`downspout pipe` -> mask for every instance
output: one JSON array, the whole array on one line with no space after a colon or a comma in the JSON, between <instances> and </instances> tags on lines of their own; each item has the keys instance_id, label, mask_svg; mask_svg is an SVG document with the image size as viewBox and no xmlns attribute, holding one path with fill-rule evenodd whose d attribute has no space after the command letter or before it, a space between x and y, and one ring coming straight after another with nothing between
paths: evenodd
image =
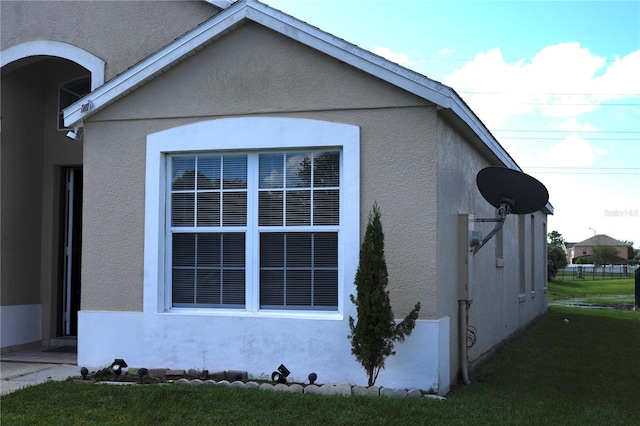
<instances>
[{"instance_id":1,"label":"downspout pipe","mask_svg":"<svg viewBox=\"0 0 640 426\"><path fill-rule=\"evenodd\" d=\"M461 377L463 384L468 385L471 383L468 371L468 357L466 340L467 330L467 324L468 310L470 303L465 300L459 300L459 317L458 321L459 327L458 334L460 369Z\"/></svg>"}]
</instances>

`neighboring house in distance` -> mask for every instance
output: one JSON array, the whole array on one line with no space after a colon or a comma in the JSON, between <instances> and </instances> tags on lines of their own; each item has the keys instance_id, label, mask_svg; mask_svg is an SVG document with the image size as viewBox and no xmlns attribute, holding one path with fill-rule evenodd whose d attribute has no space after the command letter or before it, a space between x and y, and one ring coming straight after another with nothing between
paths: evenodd
<instances>
[{"instance_id":1,"label":"neighboring house in distance","mask_svg":"<svg viewBox=\"0 0 640 426\"><path fill-rule=\"evenodd\" d=\"M432 389L444 395L464 365L467 332L458 320L473 299L468 322L475 328L477 341L467 354L471 364L547 311L547 215L554 212L550 203L534 214L508 216L504 228L475 255L470 254L469 236L474 227L486 235L492 227L472 219L496 217L496 210L479 195L475 182L476 173L487 166L520 168L454 90L357 47L257 1L69 2L29 2L1 1L2 131L1 292L2 352L77 337L79 365L98 367L123 357L130 366L247 370L251 375L269 374L284 363L295 380L303 381L314 370L320 383L366 383L366 374L351 354L348 319L357 314L350 300L368 213L376 200L381 208L393 312L402 319L418 300L422 307L414 332L388 361L376 384L388 387Z\"/></svg>"},{"instance_id":2,"label":"neighboring house in distance","mask_svg":"<svg viewBox=\"0 0 640 426\"><path fill-rule=\"evenodd\" d=\"M568 262L572 263L576 263L577 259L590 256L594 246L611 246L616 248L621 263L628 263L628 245L605 234L598 234L581 242L575 243L567 243Z\"/></svg>"}]
</instances>

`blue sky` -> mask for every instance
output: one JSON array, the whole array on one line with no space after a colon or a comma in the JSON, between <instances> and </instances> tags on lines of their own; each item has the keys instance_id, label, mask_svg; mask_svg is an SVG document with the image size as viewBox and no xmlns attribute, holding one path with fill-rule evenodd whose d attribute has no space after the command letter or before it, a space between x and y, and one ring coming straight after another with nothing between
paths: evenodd
<instances>
[{"instance_id":1,"label":"blue sky","mask_svg":"<svg viewBox=\"0 0 640 426\"><path fill-rule=\"evenodd\" d=\"M640 248L640 1L547 1L323 0L262 0L271 6L455 89L525 172L535 177L547 186L556 213L549 218L548 229L558 231L571 243L593 237L594 231L622 240L632 240Z\"/></svg>"}]
</instances>

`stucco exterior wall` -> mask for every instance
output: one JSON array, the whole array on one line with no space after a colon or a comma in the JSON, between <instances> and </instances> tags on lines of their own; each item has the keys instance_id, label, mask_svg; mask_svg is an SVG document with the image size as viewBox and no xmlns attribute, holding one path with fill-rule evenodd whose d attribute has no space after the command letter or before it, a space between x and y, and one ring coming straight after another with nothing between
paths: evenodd
<instances>
[{"instance_id":1,"label":"stucco exterior wall","mask_svg":"<svg viewBox=\"0 0 640 426\"><path fill-rule=\"evenodd\" d=\"M386 250L391 282L390 290L396 315L402 318L418 300L422 302L421 318L435 318L435 293L430 293L425 277L435 275L435 247L424 243L435 228L435 109L432 105L257 25L246 24L178 66L99 113L86 123L85 168L92 171L85 178L85 221L94 225L84 233L83 284L82 309L142 311L142 251L144 216L144 147L146 135L190 122L237 115L257 114L311 118L357 125L361 128L361 232L365 231L368 212L375 200L380 204L386 236Z\"/></svg>"},{"instance_id":2,"label":"stucco exterior wall","mask_svg":"<svg viewBox=\"0 0 640 426\"><path fill-rule=\"evenodd\" d=\"M3 0L0 4L0 14L2 21L0 28L0 50L33 40L61 41L81 48L103 59L106 63L105 77L107 81L156 51L218 12L218 8L202 1L163 1L161 8L155 1L121 1L116 8L111 1L94 0L68 1L13 1ZM109 22L109 25L100 25L99 22Z\"/></svg>"},{"instance_id":3,"label":"stucco exterior wall","mask_svg":"<svg viewBox=\"0 0 640 426\"><path fill-rule=\"evenodd\" d=\"M495 346L546 311L546 215L541 211L528 215L508 215L502 230L497 234L473 256L472 290L469 299L473 301L469 313L469 325L475 329L476 344L469 351L469 361L478 360ZM457 249L457 214L472 214L476 219L497 217L496 209L484 200L476 186L476 175L482 168L495 165L475 151L473 147L443 119L439 121L438 166L438 225L437 229L438 261L438 315L457 311L459 297L457 293L458 279L456 265L460 261ZM458 318L453 315L451 325L451 353L458 359L457 341L458 337ZM495 226L494 222L476 222L473 227L485 237ZM452 363L452 376L455 372L459 363Z\"/></svg>"},{"instance_id":4,"label":"stucco exterior wall","mask_svg":"<svg viewBox=\"0 0 640 426\"><path fill-rule=\"evenodd\" d=\"M42 141L44 93L44 82L37 79L41 71L37 66L23 72L7 75L2 77L2 139L0 147L2 151L1 177L0 181L2 197L1 224L2 263L1 267L2 279L1 300L3 305L18 305L39 303L40 269L40 236L42 200L39 196L42 186Z\"/></svg>"}]
</instances>

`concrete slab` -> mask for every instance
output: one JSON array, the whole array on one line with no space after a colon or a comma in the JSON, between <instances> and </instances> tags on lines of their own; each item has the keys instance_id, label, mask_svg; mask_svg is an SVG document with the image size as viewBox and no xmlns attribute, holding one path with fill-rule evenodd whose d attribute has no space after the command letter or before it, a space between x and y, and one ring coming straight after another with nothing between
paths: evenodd
<instances>
[{"instance_id":1,"label":"concrete slab","mask_svg":"<svg viewBox=\"0 0 640 426\"><path fill-rule=\"evenodd\" d=\"M59 381L63 381L70 377L80 376L80 369L77 365L63 364L22 363L18 362L0 362L0 394L6 394L28 386L40 384L50 380ZM98 369L89 369L91 371Z\"/></svg>"}]
</instances>

